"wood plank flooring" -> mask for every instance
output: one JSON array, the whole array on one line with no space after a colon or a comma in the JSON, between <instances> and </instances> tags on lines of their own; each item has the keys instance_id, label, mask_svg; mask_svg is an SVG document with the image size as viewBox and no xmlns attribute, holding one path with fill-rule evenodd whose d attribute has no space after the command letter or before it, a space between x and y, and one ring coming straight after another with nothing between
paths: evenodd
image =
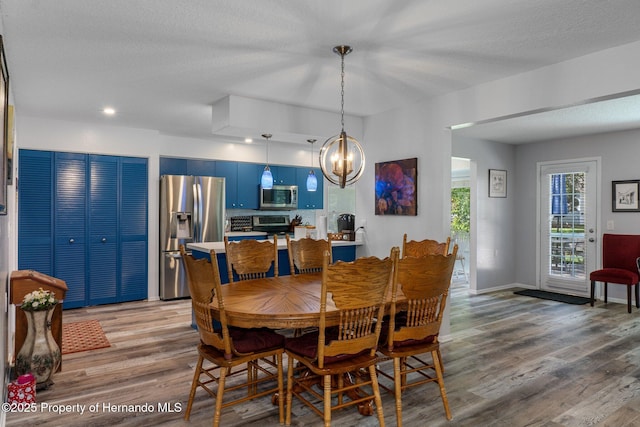
<instances>
[{"instance_id":1,"label":"wood plank flooring","mask_svg":"<svg viewBox=\"0 0 640 427\"><path fill-rule=\"evenodd\" d=\"M451 341L441 344L445 367L445 383L454 419L447 422L436 385L430 384L408 390L403 396L403 418L405 426L640 426L640 312L627 313L625 304L571 305L516 295L511 290L482 295L469 295L465 286L453 286L451 308ZM210 426L212 421L213 401L203 390L198 391L190 422L182 420L196 359L197 332L191 328L190 300L168 302L139 302L64 311L64 321L99 320L112 346L108 348L63 356L63 371L54 376L55 386L37 394L38 413L7 413L7 426L43 425L53 426ZM277 408L267 399L261 399L223 410L222 426L278 426ZM349 408L333 414L333 426L376 426L376 417L364 417ZM294 400L292 426L319 426L322 420ZM383 393L385 419L388 426L396 425L392 394ZM149 405L131 413L113 405L145 405ZM71 405L65 413L57 414L55 405ZM78 413L77 405L85 405L85 414ZM157 404L167 405L160 411Z\"/></svg>"}]
</instances>

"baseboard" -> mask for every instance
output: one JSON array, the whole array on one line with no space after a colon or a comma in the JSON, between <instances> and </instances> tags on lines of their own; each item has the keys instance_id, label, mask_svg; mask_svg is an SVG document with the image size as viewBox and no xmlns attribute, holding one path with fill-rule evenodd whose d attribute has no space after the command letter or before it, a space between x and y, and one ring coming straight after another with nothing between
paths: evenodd
<instances>
[{"instance_id":1,"label":"baseboard","mask_svg":"<svg viewBox=\"0 0 640 427\"><path fill-rule=\"evenodd\" d=\"M474 295L478 295L483 294L506 290L514 288L537 289L537 287L529 285L518 283L513 283L497 286L490 288L486 288L478 290L479 289L469 289L469 292Z\"/></svg>"}]
</instances>

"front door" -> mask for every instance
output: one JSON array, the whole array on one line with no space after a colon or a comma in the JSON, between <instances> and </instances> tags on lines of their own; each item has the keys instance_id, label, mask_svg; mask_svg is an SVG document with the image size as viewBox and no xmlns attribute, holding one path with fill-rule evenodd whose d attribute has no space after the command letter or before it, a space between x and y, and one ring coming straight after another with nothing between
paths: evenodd
<instances>
[{"instance_id":1,"label":"front door","mask_svg":"<svg viewBox=\"0 0 640 427\"><path fill-rule=\"evenodd\" d=\"M539 276L542 289L554 292L585 296L589 295L589 272L595 270L597 255L597 199L598 201L597 178L598 164L596 160L561 163L539 163L540 191L540 272Z\"/></svg>"}]
</instances>

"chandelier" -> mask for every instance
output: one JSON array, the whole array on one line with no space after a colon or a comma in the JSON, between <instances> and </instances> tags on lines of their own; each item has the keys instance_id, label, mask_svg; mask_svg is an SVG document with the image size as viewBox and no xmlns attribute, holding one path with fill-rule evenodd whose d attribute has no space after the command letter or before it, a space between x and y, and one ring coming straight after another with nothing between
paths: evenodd
<instances>
[{"instance_id":1,"label":"chandelier","mask_svg":"<svg viewBox=\"0 0 640 427\"><path fill-rule=\"evenodd\" d=\"M337 46L333 48L333 52L341 56L341 124L342 128L340 134L327 139L320 151L319 157L320 167L324 176L331 182L338 185L342 188L355 182L359 179L364 171L365 161L365 156L362 148L359 142L354 138L348 135L344 129L344 57L353 50L350 46Z\"/></svg>"}]
</instances>

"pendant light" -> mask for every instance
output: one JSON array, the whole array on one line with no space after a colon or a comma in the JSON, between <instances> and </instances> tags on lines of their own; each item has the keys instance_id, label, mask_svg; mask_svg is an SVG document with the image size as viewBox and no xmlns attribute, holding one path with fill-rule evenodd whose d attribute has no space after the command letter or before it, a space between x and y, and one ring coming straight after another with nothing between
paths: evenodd
<instances>
[{"instance_id":1,"label":"pendant light","mask_svg":"<svg viewBox=\"0 0 640 427\"><path fill-rule=\"evenodd\" d=\"M269 167L269 157L268 159L269 151L269 140L272 136L272 134L265 133L261 136L267 140L266 145L266 165L262 173L261 180L261 187L264 189L272 189L273 185L273 177Z\"/></svg>"},{"instance_id":2,"label":"pendant light","mask_svg":"<svg viewBox=\"0 0 640 427\"><path fill-rule=\"evenodd\" d=\"M318 186L317 178L313 170L313 145L316 141L316 139L309 139L307 140L311 145L311 161L309 173L307 177L306 183L306 187L307 191L312 192L317 191L317 184Z\"/></svg>"},{"instance_id":3,"label":"pendant light","mask_svg":"<svg viewBox=\"0 0 640 427\"><path fill-rule=\"evenodd\" d=\"M344 131L344 57L352 51L351 46L335 46L332 51L341 56L341 121L342 129L339 135L336 135L326 140L320 152L320 167L324 176L331 182L338 185L342 188L357 181L364 172L365 160L365 156L362 148L359 142Z\"/></svg>"}]
</instances>

